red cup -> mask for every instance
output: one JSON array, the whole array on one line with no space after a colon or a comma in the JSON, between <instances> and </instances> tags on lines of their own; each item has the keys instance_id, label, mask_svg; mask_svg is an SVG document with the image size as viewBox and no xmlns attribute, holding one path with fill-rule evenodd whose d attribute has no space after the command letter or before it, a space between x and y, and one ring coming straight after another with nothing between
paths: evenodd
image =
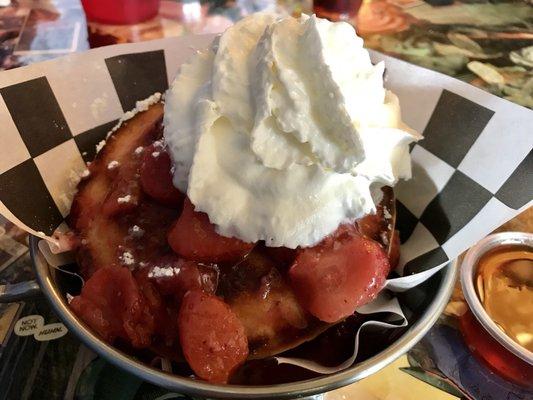
<instances>
[{"instance_id":1,"label":"red cup","mask_svg":"<svg viewBox=\"0 0 533 400\"><path fill-rule=\"evenodd\" d=\"M132 24L145 21L156 16L158 12L160 0L81 0L86 16L89 21L107 24L121 25L122 24Z\"/></svg>"}]
</instances>

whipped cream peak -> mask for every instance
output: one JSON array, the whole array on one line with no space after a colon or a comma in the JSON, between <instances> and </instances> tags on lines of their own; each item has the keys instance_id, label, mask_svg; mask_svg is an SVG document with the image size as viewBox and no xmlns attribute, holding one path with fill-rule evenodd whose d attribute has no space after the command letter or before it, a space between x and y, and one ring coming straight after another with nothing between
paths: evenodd
<instances>
[{"instance_id":1,"label":"whipped cream peak","mask_svg":"<svg viewBox=\"0 0 533 400\"><path fill-rule=\"evenodd\" d=\"M237 237L248 242L264 240L268 246L303 247L314 245L342 224L376 211L370 187L395 184L399 178L410 178L409 144L420 137L401 121L398 97L383 87L384 63L373 65L361 39L348 23L334 23L312 16L281 18L275 14L259 13L243 19L225 32L211 48L200 52L181 68L166 97L164 134L175 165L174 184L188 195L197 210L206 212L220 234Z\"/></svg>"}]
</instances>

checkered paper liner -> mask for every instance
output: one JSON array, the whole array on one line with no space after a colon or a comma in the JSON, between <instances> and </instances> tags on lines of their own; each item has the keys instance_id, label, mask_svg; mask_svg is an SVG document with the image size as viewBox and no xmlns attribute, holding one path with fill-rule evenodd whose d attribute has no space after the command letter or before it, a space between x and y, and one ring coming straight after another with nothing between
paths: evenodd
<instances>
[{"instance_id":1,"label":"checkered paper liner","mask_svg":"<svg viewBox=\"0 0 533 400\"><path fill-rule=\"evenodd\" d=\"M413 179L399 183L395 189L398 214L397 224L402 242L399 278L389 280L386 288L396 291L406 290L423 281L480 239L530 205L533 197L533 112L452 78L372 51L373 61L384 60L387 68L385 85L400 97L403 121L425 135L425 139L412 147ZM134 108L136 101L144 99L156 92L164 92L182 64L198 49L206 47L213 39L212 35L164 39L142 43L112 46L0 73L0 213L29 232L48 239L55 230L64 226L78 177L95 154L96 146L125 112ZM385 306L376 305L375 312L385 307L405 319L400 307L385 301Z\"/></svg>"}]
</instances>

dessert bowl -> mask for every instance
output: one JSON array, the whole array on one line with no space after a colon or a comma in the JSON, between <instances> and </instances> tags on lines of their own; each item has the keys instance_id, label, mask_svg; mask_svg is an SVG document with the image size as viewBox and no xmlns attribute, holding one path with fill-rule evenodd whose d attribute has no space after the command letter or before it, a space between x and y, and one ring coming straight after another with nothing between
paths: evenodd
<instances>
[{"instance_id":1,"label":"dessert bowl","mask_svg":"<svg viewBox=\"0 0 533 400\"><path fill-rule=\"evenodd\" d=\"M392 362L405 353L420 340L437 320L444 309L451 294L456 280L458 262L454 261L417 287L399 295L404 306L409 324L407 328L394 330L396 334L387 346L377 353L362 361L357 360L353 366L340 372L305 380L282 384L259 386L217 385L168 373L144 363L108 344L99 337L84 323L80 320L68 305L66 294L61 284L61 272L48 264L44 256L39 249L38 244L41 239L34 236L30 237L30 250L35 269L37 280L42 291L60 318L67 326L84 344L111 363L149 382L181 393L208 398L247 399L282 399L299 398L329 391L352 383L371 375Z\"/></svg>"},{"instance_id":2,"label":"dessert bowl","mask_svg":"<svg viewBox=\"0 0 533 400\"><path fill-rule=\"evenodd\" d=\"M85 281L80 293L73 289L69 306L104 340L150 364L172 365L177 375L197 377L209 382L251 385L280 384L340 371L351 365L358 354L359 329L370 324L394 328L407 322L402 312L375 306L386 300L391 304L397 301L379 293L387 286L387 277L398 266L400 240L395 225L396 210L392 188L399 180L411 177L409 144L422 139L422 135L402 122L398 97L383 86L384 63L374 64L351 26L306 16L281 18L273 14L256 14L238 22L207 48L194 55L180 70L163 98L158 92L136 104L105 137L81 178L66 221L72 231L56 237L71 236L79 273ZM360 348L368 354L378 352L380 332ZM284 370L299 366L306 370L296 377ZM378 299L371 312L362 307ZM339 46L348 48L350 56L338 52ZM268 365L274 355L281 366ZM393 325L391 312L402 318ZM312 49L316 40L320 44L318 54Z\"/></svg>"},{"instance_id":3,"label":"dessert bowl","mask_svg":"<svg viewBox=\"0 0 533 400\"><path fill-rule=\"evenodd\" d=\"M393 187L399 180L411 178L409 144L423 137L401 121L398 97L383 87L384 63L373 64L350 25L337 25L312 17L279 19L273 14L256 14L234 25L205 51L200 51L180 70L161 105L159 92L136 104L97 146L96 156L83 172L66 221L72 232L54 234L58 252L75 250L77 264L56 263L32 238L32 253L41 287L67 325L93 349L113 362L157 384L189 394L222 398L269 398L296 397L323 392L368 375L407 350L437 319L453 286L454 269L440 273L411 292L391 298L386 292L389 274L398 265L400 239L395 227L396 214ZM81 277L82 289L66 281L64 271ZM409 281L412 287L434 274L437 267ZM371 325L396 329L375 329L359 341L359 331ZM321 46L337 45L315 52L312 44L318 40ZM352 49L347 58L339 47Z\"/></svg>"}]
</instances>

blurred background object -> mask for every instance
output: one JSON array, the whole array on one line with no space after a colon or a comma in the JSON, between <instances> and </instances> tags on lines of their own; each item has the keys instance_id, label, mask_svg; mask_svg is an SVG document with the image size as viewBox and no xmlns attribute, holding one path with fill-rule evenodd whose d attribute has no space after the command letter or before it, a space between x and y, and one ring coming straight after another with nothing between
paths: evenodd
<instances>
[{"instance_id":1,"label":"blurred background object","mask_svg":"<svg viewBox=\"0 0 533 400\"><path fill-rule=\"evenodd\" d=\"M354 25L368 47L418 65L451 75L518 104L533 108L533 8L529 2L521 0L456 0L448 5L435 6L421 0L314 0L310 0L81 0L86 9L85 14L79 0L13 0L11 4L0 8L0 68L7 69L95 47L192 34L219 33L251 12L266 10L292 15L315 12L319 15L334 20L342 19Z\"/></svg>"},{"instance_id":2,"label":"blurred background object","mask_svg":"<svg viewBox=\"0 0 533 400\"><path fill-rule=\"evenodd\" d=\"M9 4L0 8L0 68L7 69L101 46L192 34L219 33L241 18L255 11L268 10L297 16L303 13L315 13L334 20L342 19L354 25L368 47L421 66L451 75L523 106L533 108L533 8L529 2L522 0L457 0L448 5L435 6L421 0L315 0L314 5L311 0L83 0L87 18L79 0L14 0Z\"/></svg>"},{"instance_id":3,"label":"blurred background object","mask_svg":"<svg viewBox=\"0 0 533 400\"><path fill-rule=\"evenodd\" d=\"M88 21L98 22L112 24L132 24L145 21L156 16L159 8L159 0L81 0L86 16Z\"/></svg>"}]
</instances>

